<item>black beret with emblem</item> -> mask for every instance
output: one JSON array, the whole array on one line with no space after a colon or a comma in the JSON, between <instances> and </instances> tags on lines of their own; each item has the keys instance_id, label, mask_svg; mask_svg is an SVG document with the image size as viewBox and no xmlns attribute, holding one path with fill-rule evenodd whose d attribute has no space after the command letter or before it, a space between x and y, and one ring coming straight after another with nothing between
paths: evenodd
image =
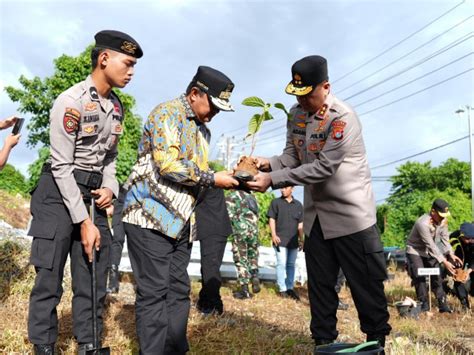
<instances>
[{"instance_id":1,"label":"black beret with emblem","mask_svg":"<svg viewBox=\"0 0 474 355\"><path fill-rule=\"evenodd\" d=\"M96 43L95 46L101 48L106 48L132 56L136 58L140 58L143 56L143 52L140 46L137 41L127 34L119 31L111 30L105 30L98 32L95 36Z\"/></svg>"},{"instance_id":2,"label":"black beret with emblem","mask_svg":"<svg viewBox=\"0 0 474 355\"><path fill-rule=\"evenodd\" d=\"M219 71L210 67L204 66L199 66L197 72L190 83L208 94L213 105L217 107L219 110L228 111L234 111L232 105L228 102L234 87L233 83L226 75Z\"/></svg>"},{"instance_id":3,"label":"black beret with emblem","mask_svg":"<svg viewBox=\"0 0 474 355\"><path fill-rule=\"evenodd\" d=\"M287 86L285 92L291 95L301 96L309 94L318 84L328 80L328 75L327 60L323 57L316 55L312 55L303 58L294 63L291 70L292 72L292 80Z\"/></svg>"}]
</instances>

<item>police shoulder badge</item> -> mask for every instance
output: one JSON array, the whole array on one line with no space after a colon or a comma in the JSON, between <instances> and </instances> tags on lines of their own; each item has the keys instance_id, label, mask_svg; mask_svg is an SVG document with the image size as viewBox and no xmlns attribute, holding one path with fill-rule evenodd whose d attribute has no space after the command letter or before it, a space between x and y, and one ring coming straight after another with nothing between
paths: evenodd
<instances>
[{"instance_id":1,"label":"police shoulder badge","mask_svg":"<svg viewBox=\"0 0 474 355\"><path fill-rule=\"evenodd\" d=\"M323 119L328 109L328 105L326 104L325 104L316 112L316 116L319 118Z\"/></svg>"},{"instance_id":2,"label":"police shoulder badge","mask_svg":"<svg viewBox=\"0 0 474 355\"><path fill-rule=\"evenodd\" d=\"M67 107L64 114L63 119L63 126L65 130L68 134L71 134L78 130L78 123L80 119L81 116L79 111L73 108L69 108Z\"/></svg>"},{"instance_id":3,"label":"police shoulder badge","mask_svg":"<svg viewBox=\"0 0 474 355\"><path fill-rule=\"evenodd\" d=\"M340 140L343 138L344 134L344 127L346 126L346 122L338 120L335 121L331 123L332 129L332 138L335 140Z\"/></svg>"}]
</instances>

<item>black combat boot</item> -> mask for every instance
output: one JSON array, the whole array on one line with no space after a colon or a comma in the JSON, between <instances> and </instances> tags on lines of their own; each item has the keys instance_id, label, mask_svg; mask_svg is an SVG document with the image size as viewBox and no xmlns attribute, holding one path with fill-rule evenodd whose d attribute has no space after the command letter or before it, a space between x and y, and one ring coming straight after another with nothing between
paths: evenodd
<instances>
[{"instance_id":1,"label":"black combat boot","mask_svg":"<svg viewBox=\"0 0 474 355\"><path fill-rule=\"evenodd\" d=\"M438 304L439 312L442 313L450 313L454 312L452 310L448 305L446 299L446 297L443 297L438 299Z\"/></svg>"},{"instance_id":2,"label":"black combat boot","mask_svg":"<svg viewBox=\"0 0 474 355\"><path fill-rule=\"evenodd\" d=\"M463 311L468 311L470 310L470 306L468 298L466 297L467 298L460 299L460 301L462 308Z\"/></svg>"},{"instance_id":3,"label":"black combat boot","mask_svg":"<svg viewBox=\"0 0 474 355\"><path fill-rule=\"evenodd\" d=\"M233 293L234 298L239 299L248 299L252 297L252 296L249 291L248 286L249 285L242 285L240 291L237 291Z\"/></svg>"},{"instance_id":4,"label":"black combat boot","mask_svg":"<svg viewBox=\"0 0 474 355\"><path fill-rule=\"evenodd\" d=\"M296 301L300 301L300 297L299 296L293 289L290 289L286 291L287 295L291 298Z\"/></svg>"},{"instance_id":5,"label":"black combat boot","mask_svg":"<svg viewBox=\"0 0 474 355\"><path fill-rule=\"evenodd\" d=\"M119 273L118 266L116 265L111 265L109 272L109 275L108 286L106 290L107 293L118 293L119 289Z\"/></svg>"},{"instance_id":6,"label":"black combat boot","mask_svg":"<svg viewBox=\"0 0 474 355\"><path fill-rule=\"evenodd\" d=\"M259 278L256 276L254 277L253 277L251 281L252 287L252 292L255 293L259 293L261 291L260 282Z\"/></svg>"},{"instance_id":7,"label":"black combat boot","mask_svg":"<svg viewBox=\"0 0 474 355\"><path fill-rule=\"evenodd\" d=\"M420 312L428 312L430 310L429 307L429 302L427 300L421 299L418 301L421 303Z\"/></svg>"},{"instance_id":8,"label":"black combat boot","mask_svg":"<svg viewBox=\"0 0 474 355\"><path fill-rule=\"evenodd\" d=\"M52 344L35 344L34 347L34 355L53 355L55 354L54 347L55 349L55 345L54 343Z\"/></svg>"}]
</instances>

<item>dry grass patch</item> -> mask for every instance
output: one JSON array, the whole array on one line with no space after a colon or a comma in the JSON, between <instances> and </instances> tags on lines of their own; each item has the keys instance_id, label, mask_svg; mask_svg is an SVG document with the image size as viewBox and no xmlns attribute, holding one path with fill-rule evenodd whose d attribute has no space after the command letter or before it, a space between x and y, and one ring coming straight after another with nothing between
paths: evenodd
<instances>
[{"instance_id":1,"label":"dry grass patch","mask_svg":"<svg viewBox=\"0 0 474 355\"><path fill-rule=\"evenodd\" d=\"M189 320L188 332L191 349L190 354L313 354L313 345L309 330L310 315L306 289L302 287L296 288L303 302L277 297L275 285L265 284L261 292L249 300L236 300L231 296L236 284L229 283L224 285L222 292L225 309L225 315L203 317L192 307ZM472 315L463 313L439 314L435 309L432 315L424 315L417 320L398 317L395 307L390 307L392 332L387 342L386 354L474 354L474 333L472 325ZM0 353L31 353L31 346L27 339L27 317L29 292L33 283L34 270L26 265L28 252L23 246L10 246L11 241L2 241L0 245L0 257L3 265L2 272L11 276L2 280L0 291L4 296L0 311ZM133 283L122 282L119 294L108 298L105 320L104 346L110 346L113 354L136 354L138 349L135 333L134 294ZM64 354L75 354L76 347L72 333L70 308L71 296L69 275L67 266L63 298L58 308L60 331L57 347ZM356 312L347 288L341 294L343 301L350 304L349 310L338 312L339 342L362 342L366 338L360 331ZM406 274L401 272L386 284L386 292L391 303L414 294ZM194 305L200 288L199 282L193 282L191 298ZM450 297L450 303L458 306L458 301Z\"/></svg>"},{"instance_id":2,"label":"dry grass patch","mask_svg":"<svg viewBox=\"0 0 474 355\"><path fill-rule=\"evenodd\" d=\"M29 205L29 199L27 199L18 194L14 196L3 190L0 190L0 220L2 220L9 224L15 228L26 229L30 218Z\"/></svg>"}]
</instances>

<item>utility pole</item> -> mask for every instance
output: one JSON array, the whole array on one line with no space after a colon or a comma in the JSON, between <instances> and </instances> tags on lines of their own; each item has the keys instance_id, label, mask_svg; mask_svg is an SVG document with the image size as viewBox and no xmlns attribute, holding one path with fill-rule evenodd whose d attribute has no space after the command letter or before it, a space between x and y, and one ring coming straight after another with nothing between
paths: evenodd
<instances>
[{"instance_id":1,"label":"utility pole","mask_svg":"<svg viewBox=\"0 0 474 355\"><path fill-rule=\"evenodd\" d=\"M472 207L471 212L472 220L474 223L474 164L473 160L474 154L473 150L474 146L472 140L472 127L471 116L470 112L473 108L469 105L465 105L464 109L463 107L454 112L460 115L460 116L465 112L467 112L468 119L469 139L470 154L471 176L471 203Z\"/></svg>"},{"instance_id":2,"label":"utility pole","mask_svg":"<svg viewBox=\"0 0 474 355\"><path fill-rule=\"evenodd\" d=\"M223 163L223 164L226 168L226 170L230 170L232 161L233 161L234 149L236 145L234 136L230 137L223 137L221 138L225 138L219 142L218 145L220 151L220 155L222 159Z\"/></svg>"}]
</instances>

